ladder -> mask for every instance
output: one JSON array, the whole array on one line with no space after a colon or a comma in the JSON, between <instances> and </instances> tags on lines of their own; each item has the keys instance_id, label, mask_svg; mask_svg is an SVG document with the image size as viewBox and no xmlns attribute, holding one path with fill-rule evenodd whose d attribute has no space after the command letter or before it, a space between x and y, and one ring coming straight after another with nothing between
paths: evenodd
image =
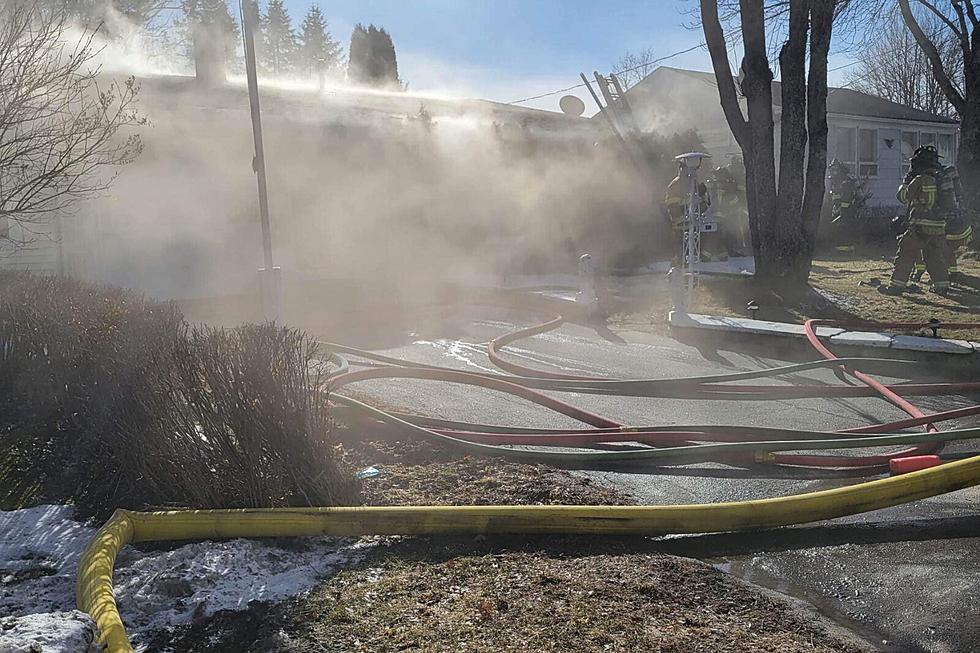
<instances>
[{"instance_id":1,"label":"ladder","mask_svg":"<svg viewBox=\"0 0 980 653\"><path fill-rule=\"evenodd\" d=\"M617 76L613 72L606 76L601 75L598 71L594 71L595 80L606 104L606 111L610 112L613 119L623 134L639 131L637 123L630 104L623 87Z\"/></svg>"}]
</instances>

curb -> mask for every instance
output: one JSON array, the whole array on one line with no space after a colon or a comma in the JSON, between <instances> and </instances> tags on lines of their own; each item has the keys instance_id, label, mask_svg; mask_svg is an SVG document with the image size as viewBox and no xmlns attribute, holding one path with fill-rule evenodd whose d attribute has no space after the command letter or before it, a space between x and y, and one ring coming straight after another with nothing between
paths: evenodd
<instances>
[{"instance_id":1,"label":"curb","mask_svg":"<svg viewBox=\"0 0 980 653\"><path fill-rule=\"evenodd\" d=\"M841 328L817 327L816 332L818 336L829 339L830 345L888 349L922 353L962 356L980 356L980 342L863 331L847 330ZM668 314L668 323L671 329L686 329L749 335L806 339L804 325L734 317L689 314L673 310Z\"/></svg>"}]
</instances>

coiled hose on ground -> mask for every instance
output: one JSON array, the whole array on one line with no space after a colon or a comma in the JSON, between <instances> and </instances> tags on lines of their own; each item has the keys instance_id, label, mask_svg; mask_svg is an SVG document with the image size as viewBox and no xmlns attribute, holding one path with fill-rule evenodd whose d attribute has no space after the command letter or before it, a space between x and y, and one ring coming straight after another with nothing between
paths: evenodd
<instances>
[{"instance_id":1,"label":"coiled hose on ground","mask_svg":"<svg viewBox=\"0 0 980 653\"><path fill-rule=\"evenodd\" d=\"M562 464L586 465L631 462L673 464L709 460L737 463L761 461L794 466L879 468L897 454L860 457L788 454L777 452L915 444L900 455L931 450L946 441L980 437L980 428L939 431L934 424L950 419L980 414L980 405L925 416L902 396L978 391L980 383L883 385L855 368L882 369L902 362L837 358L818 341L813 320L805 325L808 338L826 360L753 372L680 379L630 380L591 379L537 371L504 360L499 351L508 343L561 325L561 318L496 339L487 350L493 360L515 376L467 373L435 366L425 366L332 344L337 370L329 381L333 399L403 431L478 453ZM729 503L665 506L500 506L308 508L184 511L142 513L119 510L98 532L80 560L76 585L76 605L93 617L109 653L129 653L133 650L114 599L112 580L114 562L122 547L132 542L211 538L322 535L530 533L625 534L651 535L749 530L824 520L883 508L980 484L980 455L926 469L840 488L790 496ZM750 400L820 396L881 396L909 414L909 419L849 429L836 433L763 427L719 426L628 427L544 394L540 390L584 392L630 396ZM399 414L382 410L335 392L344 385L375 378L423 378L475 385L517 396L580 421L591 427L574 430L492 426ZM777 376L828 366L839 367L865 386L724 386L729 382ZM341 352L387 366L352 371ZM589 446L625 441L636 446L620 451L588 450ZM924 425L925 433L895 432ZM972 323L954 328L977 328Z\"/></svg>"}]
</instances>

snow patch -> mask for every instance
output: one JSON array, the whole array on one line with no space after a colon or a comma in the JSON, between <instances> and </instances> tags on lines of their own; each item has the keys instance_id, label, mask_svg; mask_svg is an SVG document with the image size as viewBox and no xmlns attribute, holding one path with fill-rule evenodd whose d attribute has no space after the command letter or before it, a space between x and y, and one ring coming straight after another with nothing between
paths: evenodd
<instances>
[{"instance_id":1,"label":"snow patch","mask_svg":"<svg viewBox=\"0 0 980 653\"><path fill-rule=\"evenodd\" d=\"M311 538L287 549L252 540L238 539L229 541L192 543L171 551L147 553L116 569L115 592L118 606L131 636L188 624L222 610L244 610L253 602L274 602L305 594L320 581L332 575L340 567L354 563L362 557L365 544L328 538Z\"/></svg>"},{"instance_id":2,"label":"snow patch","mask_svg":"<svg viewBox=\"0 0 980 653\"><path fill-rule=\"evenodd\" d=\"M117 602L125 624L134 644L154 632L188 624L222 610L245 610L252 601L273 602L305 594L341 567L356 563L377 540L355 540L319 537L260 541L243 539L212 542L195 542L167 551L141 551L131 546L124 547L117 558L114 585ZM0 513L0 615L14 615L0 620L0 653L27 651L88 651L82 644L88 617L75 611L74 584L78 560L97 529L74 520L72 507L50 505ZM36 640L41 648L29 648Z\"/></svg>"},{"instance_id":3,"label":"snow patch","mask_svg":"<svg viewBox=\"0 0 980 653\"><path fill-rule=\"evenodd\" d=\"M70 612L58 612L6 617L0 618L0 653L95 653L101 649L95 642L96 626L89 616L79 611L75 610Z\"/></svg>"}]
</instances>

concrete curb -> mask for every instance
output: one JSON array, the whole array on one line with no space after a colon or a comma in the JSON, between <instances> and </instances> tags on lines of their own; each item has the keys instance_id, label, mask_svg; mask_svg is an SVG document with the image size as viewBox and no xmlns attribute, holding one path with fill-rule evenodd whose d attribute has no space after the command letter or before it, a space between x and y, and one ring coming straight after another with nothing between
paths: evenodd
<instances>
[{"instance_id":1,"label":"concrete curb","mask_svg":"<svg viewBox=\"0 0 980 653\"><path fill-rule=\"evenodd\" d=\"M817 335L823 338L829 338L830 345L878 348L937 354L980 356L980 342L862 331L849 331L839 328L817 327ZM686 329L749 335L757 335L784 338L805 338L804 325L734 317L714 316L699 314L688 314L672 310L667 318L671 329Z\"/></svg>"}]
</instances>

